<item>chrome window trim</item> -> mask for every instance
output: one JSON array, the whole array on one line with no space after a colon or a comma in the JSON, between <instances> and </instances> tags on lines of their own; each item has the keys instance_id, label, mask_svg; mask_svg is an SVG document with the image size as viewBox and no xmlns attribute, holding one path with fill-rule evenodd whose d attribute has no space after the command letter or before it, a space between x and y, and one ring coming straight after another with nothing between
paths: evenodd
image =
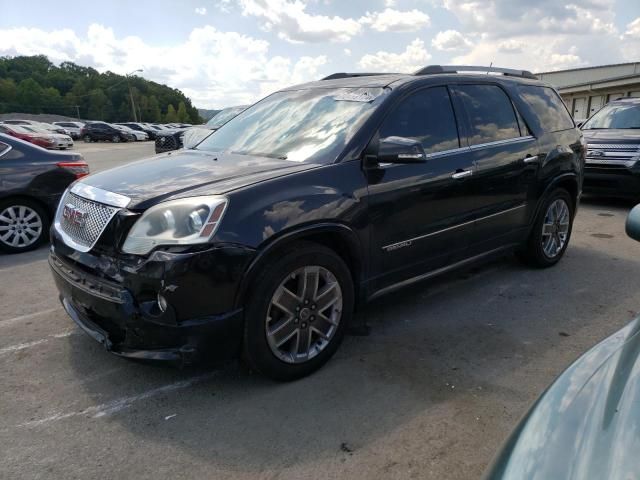
<instances>
[{"instance_id":1,"label":"chrome window trim","mask_svg":"<svg viewBox=\"0 0 640 480\"><path fill-rule=\"evenodd\" d=\"M128 197L117 193L111 192L79 182L77 182L71 187L71 192L88 200L119 208L126 208L132 200Z\"/></svg>"},{"instance_id":2,"label":"chrome window trim","mask_svg":"<svg viewBox=\"0 0 640 480\"><path fill-rule=\"evenodd\" d=\"M485 148L519 143L532 140L536 139L531 135L527 135L529 136L524 136L516 137L509 139L498 140L469 146L470 150L475 150Z\"/></svg>"},{"instance_id":3,"label":"chrome window trim","mask_svg":"<svg viewBox=\"0 0 640 480\"><path fill-rule=\"evenodd\" d=\"M4 150L0 151L0 157L4 156L5 155L12 150L13 147L9 144L3 143L5 142L0 142L0 144L5 145L7 148Z\"/></svg>"},{"instance_id":4,"label":"chrome window trim","mask_svg":"<svg viewBox=\"0 0 640 480\"><path fill-rule=\"evenodd\" d=\"M410 246L413 242L418 241L449 231L463 227L477 222L482 221L526 207L528 203L525 203L518 206L514 207L470 221L465 222L433 232L384 246L381 248L387 252L392 251L405 246Z\"/></svg>"}]
</instances>

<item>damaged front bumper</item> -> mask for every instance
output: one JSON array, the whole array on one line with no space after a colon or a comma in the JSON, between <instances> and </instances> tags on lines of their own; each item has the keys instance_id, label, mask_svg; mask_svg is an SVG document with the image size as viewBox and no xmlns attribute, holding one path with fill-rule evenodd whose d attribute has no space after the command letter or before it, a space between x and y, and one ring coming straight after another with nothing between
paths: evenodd
<instances>
[{"instance_id":1,"label":"damaged front bumper","mask_svg":"<svg viewBox=\"0 0 640 480\"><path fill-rule=\"evenodd\" d=\"M114 354L131 358L166 361L182 365L193 364L203 356L228 357L237 353L241 344L243 328L243 310L235 305L237 291L245 267L253 256L253 250L237 247L221 247L195 253L178 253L158 252L147 259L126 260L72 250L58 239L53 238L49 262L62 304L69 315L80 328Z\"/></svg>"}]
</instances>

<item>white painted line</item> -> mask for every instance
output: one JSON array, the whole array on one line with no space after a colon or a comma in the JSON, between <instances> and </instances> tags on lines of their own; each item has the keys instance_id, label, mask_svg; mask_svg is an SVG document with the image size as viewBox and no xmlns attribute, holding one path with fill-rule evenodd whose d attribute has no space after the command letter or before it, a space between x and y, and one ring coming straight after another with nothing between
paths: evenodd
<instances>
[{"instance_id":1,"label":"white painted line","mask_svg":"<svg viewBox=\"0 0 640 480\"><path fill-rule=\"evenodd\" d=\"M11 353L33 347L41 344L46 343L53 339L65 338L77 333L77 330L70 331L58 334L50 335L47 337L37 340L29 342L8 346L9 347L0 348L0 355Z\"/></svg>"},{"instance_id":2,"label":"white painted line","mask_svg":"<svg viewBox=\"0 0 640 480\"><path fill-rule=\"evenodd\" d=\"M56 312L62 312L61 306L60 307L52 308L38 312L33 313L19 316L7 319L0 319L0 326L3 326L11 324L16 323L38 317L38 316L50 314Z\"/></svg>"},{"instance_id":3,"label":"white painted line","mask_svg":"<svg viewBox=\"0 0 640 480\"><path fill-rule=\"evenodd\" d=\"M81 416L87 416L93 418L99 418L116 413L129 407L136 402L144 400L163 394L178 390L184 389L211 378L218 374L218 372L210 372L205 374L155 388L139 394L121 398L102 404L88 407L82 410L64 413L60 412L41 419L31 421L18 425L18 427L35 427L72 417Z\"/></svg>"}]
</instances>

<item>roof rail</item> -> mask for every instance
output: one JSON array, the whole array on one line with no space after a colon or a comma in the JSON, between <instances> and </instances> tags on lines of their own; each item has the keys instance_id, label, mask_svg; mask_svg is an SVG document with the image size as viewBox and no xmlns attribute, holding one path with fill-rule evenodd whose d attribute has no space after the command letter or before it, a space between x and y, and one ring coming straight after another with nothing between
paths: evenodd
<instances>
[{"instance_id":1,"label":"roof rail","mask_svg":"<svg viewBox=\"0 0 640 480\"><path fill-rule=\"evenodd\" d=\"M448 73L471 72L501 73L506 76L521 77L531 79L538 79L534 74L527 70L520 70L496 67L491 66L487 67L481 66L444 65L431 65L421 69L414 73L414 75L422 75Z\"/></svg>"},{"instance_id":2,"label":"roof rail","mask_svg":"<svg viewBox=\"0 0 640 480\"><path fill-rule=\"evenodd\" d=\"M362 77L372 76L389 75L389 73L354 73L338 72L340 73L335 73L321 79L321 81L328 80L347 78Z\"/></svg>"}]
</instances>

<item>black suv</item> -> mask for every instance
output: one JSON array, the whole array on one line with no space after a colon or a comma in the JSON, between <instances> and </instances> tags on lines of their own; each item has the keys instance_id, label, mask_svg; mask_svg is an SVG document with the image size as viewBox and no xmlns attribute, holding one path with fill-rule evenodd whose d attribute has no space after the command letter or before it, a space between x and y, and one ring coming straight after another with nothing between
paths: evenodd
<instances>
[{"instance_id":1,"label":"black suv","mask_svg":"<svg viewBox=\"0 0 640 480\"><path fill-rule=\"evenodd\" d=\"M585 170L584 192L619 197L640 198L640 98L622 98L609 103L592 116L582 127L588 146Z\"/></svg>"},{"instance_id":2,"label":"black suv","mask_svg":"<svg viewBox=\"0 0 640 480\"><path fill-rule=\"evenodd\" d=\"M282 90L251 106L193 149L95 174L75 183L62 200L53 226L50 264L66 311L83 329L117 355L189 363L205 352L241 353L252 367L276 379L294 379L316 370L334 354L357 307L374 298L423 279L516 249L523 260L540 268L556 264L567 247L581 190L586 144L557 93L527 72L492 68L505 75L459 74L474 67L432 67L410 74L335 74L327 79Z\"/></svg>"},{"instance_id":3,"label":"black suv","mask_svg":"<svg viewBox=\"0 0 640 480\"><path fill-rule=\"evenodd\" d=\"M87 122L82 129L80 135L87 143L103 140L110 141L114 143L132 141L136 140L134 136L116 128L115 127L104 122Z\"/></svg>"}]
</instances>

